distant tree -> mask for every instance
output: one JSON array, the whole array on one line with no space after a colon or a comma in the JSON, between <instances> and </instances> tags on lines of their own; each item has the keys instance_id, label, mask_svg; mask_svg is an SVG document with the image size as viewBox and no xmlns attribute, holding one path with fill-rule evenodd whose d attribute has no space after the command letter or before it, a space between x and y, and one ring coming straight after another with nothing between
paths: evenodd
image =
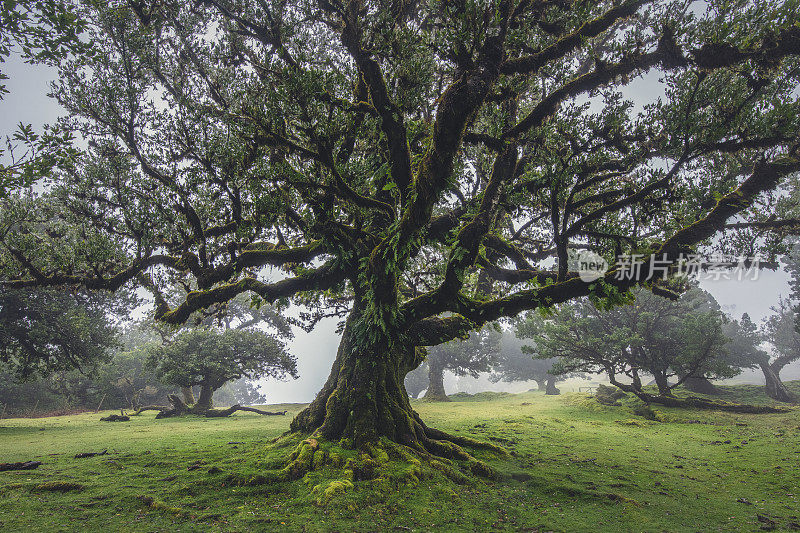
<instances>
[{"instance_id":1,"label":"distant tree","mask_svg":"<svg viewBox=\"0 0 800 533\"><path fill-rule=\"evenodd\" d=\"M541 359L535 357L535 346L531 346L528 334L536 334L525 326L527 321L521 321L513 332L504 333L500 341L500 354L492 369L492 373L489 379L493 382L504 382L535 381L539 389L549 395L561 394L555 383L566 378L562 375L556 375L549 373L557 359Z\"/></svg>"},{"instance_id":2,"label":"distant tree","mask_svg":"<svg viewBox=\"0 0 800 533\"><path fill-rule=\"evenodd\" d=\"M136 409L146 403L166 402L168 394L175 392L175 386L162 384L157 378L154 370L146 365L146 345L161 343L161 338L145 321L127 325L121 328L117 339L119 345L109 351L109 359L77 370L62 369L53 371L49 375L33 374L27 382L21 383L15 380L15 375L7 364L0 366L0 403L17 413L50 412L67 409L125 408Z\"/></svg>"},{"instance_id":3,"label":"distant tree","mask_svg":"<svg viewBox=\"0 0 800 533\"><path fill-rule=\"evenodd\" d=\"M261 331L228 329L222 332L201 328L197 328L182 333L169 344L148 347L148 361L162 381L181 387L200 386L200 393L196 403L188 407L184 402L176 402L177 397L170 397L177 413L188 412L198 414L217 415L212 410L214 392L228 382L242 378L255 379L263 377L283 378L287 376L297 377L295 358L286 353L282 344L273 337ZM162 416L166 416L166 411L162 411Z\"/></svg>"},{"instance_id":4,"label":"distant tree","mask_svg":"<svg viewBox=\"0 0 800 533\"><path fill-rule=\"evenodd\" d=\"M159 380L154 369L147 364L148 346L153 346L145 344L132 349L115 353L111 361L98 369L95 380L100 391L107 397L104 405L108 407L125 407L135 410L145 405L166 401L168 394L174 392L174 386L166 385Z\"/></svg>"},{"instance_id":5,"label":"distant tree","mask_svg":"<svg viewBox=\"0 0 800 533\"><path fill-rule=\"evenodd\" d=\"M488 372L495 363L499 355L499 342L501 334L490 325L479 330L471 332L467 339L457 339L429 348L426 360L428 368L428 386L424 398L431 401L448 401L444 386L444 372L449 371L459 376L469 375L477 378L480 372Z\"/></svg>"},{"instance_id":6,"label":"distant tree","mask_svg":"<svg viewBox=\"0 0 800 533\"><path fill-rule=\"evenodd\" d=\"M406 375L404 385L407 393L413 398L417 398L421 392L427 389L429 385L429 371L427 362L425 362Z\"/></svg>"},{"instance_id":7,"label":"distant tree","mask_svg":"<svg viewBox=\"0 0 800 533\"><path fill-rule=\"evenodd\" d=\"M764 373L766 384L766 392L771 398L785 402L795 402L799 399L787 390L780 378L780 372L787 365L800 359L800 332L798 332L798 313L788 300L781 298L778 305L772 308L773 312L764 322L764 338L771 346L775 357L761 357L756 361Z\"/></svg>"},{"instance_id":8,"label":"distant tree","mask_svg":"<svg viewBox=\"0 0 800 533\"><path fill-rule=\"evenodd\" d=\"M265 404L268 401L266 397L255 384L253 381L246 378L241 379L228 382L222 387L216 391L214 397L216 402L222 405L240 405L249 406Z\"/></svg>"},{"instance_id":9,"label":"distant tree","mask_svg":"<svg viewBox=\"0 0 800 533\"><path fill-rule=\"evenodd\" d=\"M65 406L63 399L56 394L40 379L24 381L17 379L13 370L6 364L0 362L0 418L12 416L29 416L35 413L53 411Z\"/></svg>"},{"instance_id":10,"label":"distant tree","mask_svg":"<svg viewBox=\"0 0 800 533\"><path fill-rule=\"evenodd\" d=\"M11 290L0 287L0 360L20 379L28 379L35 375L44 376L53 372L74 369L85 369L110 359L110 350L117 345L116 318L126 315L135 300L121 292L116 294L104 292L72 291L55 289Z\"/></svg>"},{"instance_id":11,"label":"distant tree","mask_svg":"<svg viewBox=\"0 0 800 533\"><path fill-rule=\"evenodd\" d=\"M724 319L718 305L708 293L696 288L689 290L675 302L643 290L633 291L634 299L628 304L605 310L597 307L587 300L582 300L558 309L550 320L544 321L537 338L537 347L540 357L559 358L552 371L558 374L569 372L605 372L612 384L645 400L672 404L672 390L691 377L726 377L737 374L739 370L726 364L724 347L727 341L722 330ZM653 375L658 391L657 397L643 390L643 374ZM627 376L632 383L628 384L619 381L619 376Z\"/></svg>"},{"instance_id":12,"label":"distant tree","mask_svg":"<svg viewBox=\"0 0 800 533\"><path fill-rule=\"evenodd\" d=\"M282 313L282 309L277 306L266 303L255 295L241 294L229 301L212 305L206 309L197 312L187 321L187 325L177 330L149 320L145 328L151 339L141 339L146 342L153 342L157 344L170 345L183 334L198 329L202 329L219 333L231 330L262 331L256 328L267 328L275 334L276 339L291 339L293 336L292 325L296 322ZM257 403L265 401L265 397L251 385L240 384L235 387L229 383L223 393L227 399L235 401L237 397L248 403ZM196 393L203 394L202 386L179 385L184 404L189 407L196 405L198 410L203 411L207 409L198 401ZM168 295L170 299L180 299L185 297L190 288L174 285ZM171 364L165 361L163 365ZM162 365L161 371L165 371Z\"/></svg>"}]
</instances>

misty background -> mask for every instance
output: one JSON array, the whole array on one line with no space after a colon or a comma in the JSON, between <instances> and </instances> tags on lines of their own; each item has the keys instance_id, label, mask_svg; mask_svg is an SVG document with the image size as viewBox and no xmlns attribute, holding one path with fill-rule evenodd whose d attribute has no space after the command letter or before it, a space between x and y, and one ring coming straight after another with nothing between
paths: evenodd
<instances>
[{"instance_id":1,"label":"misty background","mask_svg":"<svg viewBox=\"0 0 800 533\"><path fill-rule=\"evenodd\" d=\"M299 379L288 381L262 380L257 383L270 403L304 403L312 400L327 378L337 350L339 337L336 333L338 319L324 319L309 333L295 327L295 338L287 344L288 350L298 358ZM0 68L10 78L5 82L9 91L0 102L0 137L11 136L19 123L31 124L36 132L40 132L45 124L51 123L64 113L56 101L48 96L51 82L56 76L56 70L44 66L26 64L13 54ZM744 312L757 324L771 314L771 307L776 306L780 297L789 295L788 274L781 269L774 271L764 269L758 272L758 280L702 280L699 286L714 296L727 314L739 320ZM484 374L477 379L445 373L445 387L448 394L462 391L472 393L486 390L514 392L521 392L535 387L535 382L491 383ZM663 95L663 87L653 75L638 78L622 90L625 97L634 101L638 108ZM745 383L764 384L763 376L760 372L745 370L742 374L723 383ZM786 367L780 375L784 381L800 378L800 361ZM558 385L562 392L576 391L581 384L580 380L569 380ZM149 304L135 310L136 318L151 311ZM592 381L603 382L605 378L598 376ZM299 309L292 309L289 314L296 314ZM141 292L141 297L148 297L147 293Z\"/></svg>"}]
</instances>

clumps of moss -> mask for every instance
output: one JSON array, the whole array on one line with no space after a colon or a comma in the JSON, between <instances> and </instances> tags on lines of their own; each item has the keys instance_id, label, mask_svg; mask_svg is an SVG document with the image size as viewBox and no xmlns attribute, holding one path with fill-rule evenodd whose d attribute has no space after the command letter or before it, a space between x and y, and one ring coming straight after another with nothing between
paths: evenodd
<instances>
[{"instance_id":1,"label":"clumps of moss","mask_svg":"<svg viewBox=\"0 0 800 533\"><path fill-rule=\"evenodd\" d=\"M459 470L444 462L436 460L431 460L429 465L444 475L453 482L460 485L467 485L470 481L468 477L462 474Z\"/></svg>"},{"instance_id":2,"label":"clumps of moss","mask_svg":"<svg viewBox=\"0 0 800 533\"><path fill-rule=\"evenodd\" d=\"M300 444L290 456L290 463L285 467L284 472L288 480L294 480L302 478L308 471L313 470L314 455L318 451L319 445L318 441L313 438L309 438L300 443Z\"/></svg>"},{"instance_id":3,"label":"clumps of moss","mask_svg":"<svg viewBox=\"0 0 800 533\"><path fill-rule=\"evenodd\" d=\"M352 482L346 479L341 480L336 480L325 483L321 483L317 485L312 489L312 493L317 497L317 505L325 505L334 497L345 493L355 487Z\"/></svg>"},{"instance_id":4,"label":"clumps of moss","mask_svg":"<svg viewBox=\"0 0 800 533\"><path fill-rule=\"evenodd\" d=\"M613 387L600 384L597 388L597 390L594 395L595 400L602 405L615 406L621 405L619 401L627 396L625 392L616 387Z\"/></svg>"},{"instance_id":5,"label":"clumps of moss","mask_svg":"<svg viewBox=\"0 0 800 533\"><path fill-rule=\"evenodd\" d=\"M497 471L496 471L484 462L473 458L468 461L470 471L475 475L494 480L499 479L501 477Z\"/></svg>"},{"instance_id":6,"label":"clumps of moss","mask_svg":"<svg viewBox=\"0 0 800 533\"><path fill-rule=\"evenodd\" d=\"M184 517L190 516L190 513L179 507L171 506L150 496L139 496L138 500L149 508L167 513L175 516Z\"/></svg>"},{"instance_id":7,"label":"clumps of moss","mask_svg":"<svg viewBox=\"0 0 800 533\"><path fill-rule=\"evenodd\" d=\"M378 462L376 461L366 453L362 453L355 459L351 458L346 461L344 467L345 471L351 473L352 479L354 481L363 481L372 480L378 477L377 471L379 466Z\"/></svg>"},{"instance_id":8,"label":"clumps of moss","mask_svg":"<svg viewBox=\"0 0 800 533\"><path fill-rule=\"evenodd\" d=\"M82 490L86 487L80 483L64 481L49 481L51 482L46 482L35 485L32 489L35 492L66 492L76 490Z\"/></svg>"},{"instance_id":9,"label":"clumps of moss","mask_svg":"<svg viewBox=\"0 0 800 533\"><path fill-rule=\"evenodd\" d=\"M283 459L284 467L249 475L231 474L222 479L225 486L251 486L302 479L307 486L312 487L311 491L318 505L328 505L341 494L355 490L360 482L368 482L374 491L383 492L395 490L399 488L418 485L424 477L438 471L457 484L468 484L472 481L469 474L491 479L500 479L500 474L483 461L476 459L464 451L459 444L474 444L478 447L502 454L507 453L505 449L491 444L462 437L451 437L457 444L448 440L432 441L442 447L441 456L437 458L385 439L366 445L359 451L349 449L345 441L331 442L310 437L299 442L291 454ZM266 458L260 464L275 464L274 458Z\"/></svg>"},{"instance_id":10,"label":"clumps of moss","mask_svg":"<svg viewBox=\"0 0 800 533\"><path fill-rule=\"evenodd\" d=\"M625 420L615 420L615 423L625 426L644 427L645 427L649 424L647 424L641 421L634 419L629 419Z\"/></svg>"}]
</instances>

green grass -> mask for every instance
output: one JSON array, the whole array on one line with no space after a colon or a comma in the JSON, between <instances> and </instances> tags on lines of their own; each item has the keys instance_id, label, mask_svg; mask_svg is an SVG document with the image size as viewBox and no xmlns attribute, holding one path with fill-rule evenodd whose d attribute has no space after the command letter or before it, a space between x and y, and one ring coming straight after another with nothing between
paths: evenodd
<instances>
[{"instance_id":1,"label":"green grass","mask_svg":"<svg viewBox=\"0 0 800 533\"><path fill-rule=\"evenodd\" d=\"M188 418L157 420L149 413L125 423L99 422L102 413L38 419L0 419L0 462L39 460L45 464L32 471L0 472L0 531L451 531L758 531L772 519L778 530L788 530L800 520L800 411L766 415L740 415L692 410L680 411L655 407L658 422L633 415L630 401L619 407L604 407L582 393L554 397L530 393L517 395L485 395L448 403L419 402L414 405L430 426L506 446L512 453L507 458L475 450L475 455L506 475L499 482L474 478L466 485L458 485L431 469L423 469L418 485L389 486L368 481L334 485L327 505L311 489L317 485L327 486L336 476L329 466L297 482L241 486L230 483L281 465L292 443L278 449L268 441L282 434L301 405L273 406L290 411L286 417L264 417L244 412L227 419ZM75 453L107 449L108 455L75 460ZM767 400L745 386L740 393L751 402ZM724 399L737 399L735 386Z\"/></svg>"}]
</instances>

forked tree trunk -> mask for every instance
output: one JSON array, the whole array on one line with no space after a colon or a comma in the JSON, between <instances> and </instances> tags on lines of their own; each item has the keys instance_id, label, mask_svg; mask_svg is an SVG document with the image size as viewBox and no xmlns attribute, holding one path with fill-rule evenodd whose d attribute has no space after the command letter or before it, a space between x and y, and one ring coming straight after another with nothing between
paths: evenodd
<instances>
[{"instance_id":1,"label":"forked tree trunk","mask_svg":"<svg viewBox=\"0 0 800 533\"><path fill-rule=\"evenodd\" d=\"M779 374L772 366L765 362L759 364L765 378L765 393L771 398L777 401L791 403L797 402L797 397L788 391L780 379Z\"/></svg>"},{"instance_id":2,"label":"forked tree trunk","mask_svg":"<svg viewBox=\"0 0 800 533\"><path fill-rule=\"evenodd\" d=\"M444 371L442 367L429 362L429 383L428 388L425 394L424 399L431 401L450 401L446 394L444 386Z\"/></svg>"},{"instance_id":3,"label":"forked tree trunk","mask_svg":"<svg viewBox=\"0 0 800 533\"><path fill-rule=\"evenodd\" d=\"M181 387L181 391L183 395L184 402L188 405L192 405L196 403L196 400L192 391L191 387Z\"/></svg>"},{"instance_id":4,"label":"forked tree trunk","mask_svg":"<svg viewBox=\"0 0 800 533\"><path fill-rule=\"evenodd\" d=\"M542 391L546 391L547 384L547 380L545 379L535 379L535 380L537 384L537 390Z\"/></svg>"},{"instance_id":5,"label":"forked tree trunk","mask_svg":"<svg viewBox=\"0 0 800 533\"><path fill-rule=\"evenodd\" d=\"M683 381L683 386L689 391L700 394L712 395L716 395L720 394L719 389L712 384L705 376L690 376Z\"/></svg>"}]
</instances>

